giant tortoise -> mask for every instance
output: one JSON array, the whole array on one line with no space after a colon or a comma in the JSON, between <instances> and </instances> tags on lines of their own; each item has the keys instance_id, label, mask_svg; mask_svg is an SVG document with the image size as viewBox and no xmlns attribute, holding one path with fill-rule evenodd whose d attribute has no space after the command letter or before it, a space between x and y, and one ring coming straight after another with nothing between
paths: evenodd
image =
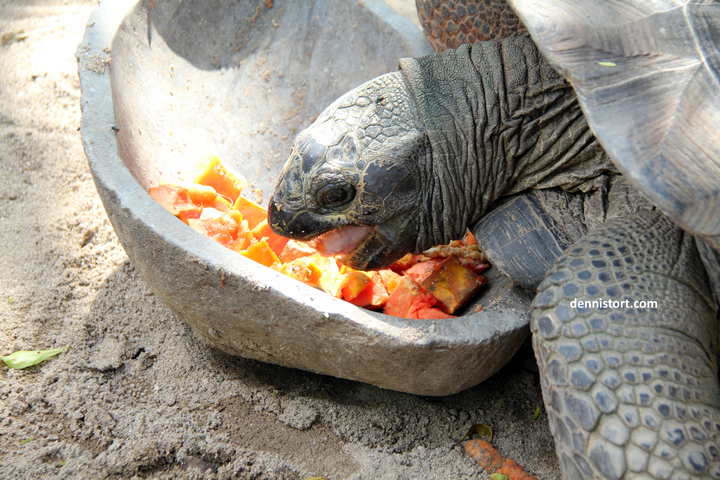
<instances>
[{"instance_id":1,"label":"giant tortoise","mask_svg":"<svg viewBox=\"0 0 720 480\"><path fill-rule=\"evenodd\" d=\"M339 98L298 136L269 205L270 222L276 233L300 240L314 239L351 266L368 269L384 267L401 256L458 238L470 227L493 264L519 284L537 290L530 324L541 375L545 401L564 478L650 479L720 478L720 390L717 377L718 297L720 290L720 76L720 6L708 1L509 0L522 22L515 21L505 5L481 0L417 1L427 34L442 46L459 46L427 57L401 60L399 71L378 77ZM510 37L460 45L466 41L481 39L483 34Z\"/></svg>"}]
</instances>

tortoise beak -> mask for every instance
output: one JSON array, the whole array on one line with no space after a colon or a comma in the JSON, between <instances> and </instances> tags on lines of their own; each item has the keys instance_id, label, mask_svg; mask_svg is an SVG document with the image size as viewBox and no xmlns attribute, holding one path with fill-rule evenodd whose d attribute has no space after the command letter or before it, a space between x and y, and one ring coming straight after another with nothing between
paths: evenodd
<instances>
[{"instance_id":1,"label":"tortoise beak","mask_svg":"<svg viewBox=\"0 0 720 480\"><path fill-rule=\"evenodd\" d=\"M308 212L303 212L297 213L283 208L282 204L275 201L272 197L269 202L268 213L268 222L273 232L281 236L302 241L311 239L329 228L326 224L319 222L316 217Z\"/></svg>"}]
</instances>

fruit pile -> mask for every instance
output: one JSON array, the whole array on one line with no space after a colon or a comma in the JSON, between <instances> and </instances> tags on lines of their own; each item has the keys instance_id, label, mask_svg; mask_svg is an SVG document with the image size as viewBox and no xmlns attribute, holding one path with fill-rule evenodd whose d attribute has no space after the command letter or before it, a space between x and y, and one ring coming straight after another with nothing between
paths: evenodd
<instances>
[{"instance_id":1,"label":"fruit pile","mask_svg":"<svg viewBox=\"0 0 720 480\"><path fill-rule=\"evenodd\" d=\"M473 296L486 280L481 274L488 266L469 231L464 241L455 241L448 245L436 247L420 255L408 255L386 269L374 271L358 271L338 263L335 258L323 256L308 244L287 239L274 233L268 224L266 210L256 203L239 195L248 185L243 177L228 170L216 156L210 156L203 164L191 183L186 185L163 184L149 189L149 194L167 210L198 232L252 260L358 306L382 311L386 314L399 317L422 319L452 318L454 313Z\"/></svg>"}]
</instances>

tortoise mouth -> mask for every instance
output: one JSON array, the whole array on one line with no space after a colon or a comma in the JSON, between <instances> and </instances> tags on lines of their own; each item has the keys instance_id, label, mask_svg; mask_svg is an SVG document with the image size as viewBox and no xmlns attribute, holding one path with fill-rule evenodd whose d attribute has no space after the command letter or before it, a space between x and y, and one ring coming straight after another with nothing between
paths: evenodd
<instances>
[{"instance_id":1,"label":"tortoise mouth","mask_svg":"<svg viewBox=\"0 0 720 480\"><path fill-rule=\"evenodd\" d=\"M373 233L374 227L370 226L347 226L332 230L315 238L312 242L312 246L322 254L326 256L332 256L336 255L345 256L351 253L361 246L366 239Z\"/></svg>"},{"instance_id":2,"label":"tortoise mouth","mask_svg":"<svg viewBox=\"0 0 720 480\"><path fill-rule=\"evenodd\" d=\"M341 263L357 270L375 270L385 268L411 250L411 245L401 244L389 238L382 233L382 226L347 226L338 228L325 233L315 238L310 244L322 254L328 256L334 256Z\"/></svg>"}]
</instances>

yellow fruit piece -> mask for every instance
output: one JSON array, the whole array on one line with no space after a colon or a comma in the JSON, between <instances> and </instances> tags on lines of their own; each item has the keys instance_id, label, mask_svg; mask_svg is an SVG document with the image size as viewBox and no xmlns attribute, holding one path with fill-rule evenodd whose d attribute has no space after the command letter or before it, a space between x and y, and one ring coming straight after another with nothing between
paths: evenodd
<instances>
[{"instance_id":1,"label":"yellow fruit piece","mask_svg":"<svg viewBox=\"0 0 720 480\"><path fill-rule=\"evenodd\" d=\"M355 299L366 287L372 278L372 274L361 271L355 270L344 265L340 273L343 277L341 290L342 294L342 298L348 301Z\"/></svg>"},{"instance_id":2,"label":"yellow fruit piece","mask_svg":"<svg viewBox=\"0 0 720 480\"><path fill-rule=\"evenodd\" d=\"M213 187L194 183L187 187L187 194L191 201L197 205L208 206L214 202L218 194Z\"/></svg>"},{"instance_id":3,"label":"yellow fruit piece","mask_svg":"<svg viewBox=\"0 0 720 480\"><path fill-rule=\"evenodd\" d=\"M267 218L267 211L263 207L256 203L243 197L237 197L233 206L233 210L240 212L248 222L250 229L254 229L260 223Z\"/></svg>"},{"instance_id":4,"label":"yellow fruit piece","mask_svg":"<svg viewBox=\"0 0 720 480\"><path fill-rule=\"evenodd\" d=\"M438 301L437 307L450 314L454 313L463 304L474 295L474 294L484 283L479 277L461 263L454 255L443 260L439 265L439 269L431 274L421 282L422 287L435 297Z\"/></svg>"},{"instance_id":5,"label":"yellow fruit piece","mask_svg":"<svg viewBox=\"0 0 720 480\"><path fill-rule=\"evenodd\" d=\"M384 269L377 272L381 277L384 285L388 292L388 294L392 294L392 293L402 280L402 276L399 274L389 269Z\"/></svg>"},{"instance_id":6,"label":"yellow fruit piece","mask_svg":"<svg viewBox=\"0 0 720 480\"><path fill-rule=\"evenodd\" d=\"M320 279L322 275L320 267L309 257L302 257L285 264L281 267L280 272L302 282L312 286L319 286Z\"/></svg>"},{"instance_id":7,"label":"yellow fruit piece","mask_svg":"<svg viewBox=\"0 0 720 480\"><path fill-rule=\"evenodd\" d=\"M176 186L163 184L158 186L149 188L148 192L153 199L174 215L182 220L183 222L188 223L188 219L195 219L200 217L202 211L202 207L197 205L190 199L187 188Z\"/></svg>"},{"instance_id":8,"label":"yellow fruit piece","mask_svg":"<svg viewBox=\"0 0 720 480\"><path fill-rule=\"evenodd\" d=\"M319 268L322 274L318 282L318 286L327 293L335 297L340 298L342 294L343 278L340 273L340 269L335 259L331 257L325 257L318 253L309 256Z\"/></svg>"},{"instance_id":9,"label":"yellow fruit piece","mask_svg":"<svg viewBox=\"0 0 720 480\"><path fill-rule=\"evenodd\" d=\"M270 247L276 254L280 254L289 240L288 238L282 237L274 233L269 226L266 219L265 219L252 229L252 233L257 240L265 239Z\"/></svg>"},{"instance_id":10,"label":"yellow fruit piece","mask_svg":"<svg viewBox=\"0 0 720 480\"><path fill-rule=\"evenodd\" d=\"M309 256L319 252L305 243L293 240L289 240L282 251L278 256L282 262L289 262L298 258Z\"/></svg>"},{"instance_id":11,"label":"yellow fruit piece","mask_svg":"<svg viewBox=\"0 0 720 480\"><path fill-rule=\"evenodd\" d=\"M279 260L266 241L263 239L251 245L246 249L239 252L242 255L268 267L272 267L275 263L279 263Z\"/></svg>"},{"instance_id":12,"label":"yellow fruit piece","mask_svg":"<svg viewBox=\"0 0 720 480\"><path fill-rule=\"evenodd\" d=\"M238 198L243 189L247 187L247 182L242 176L231 171L223 165L217 156L211 155L202 162L199 172L194 179L194 183L212 187L218 193L227 197L233 202Z\"/></svg>"},{"instance_id":13,"label":"yellow fruit piece","mask_svg":"<svg viewBox=\"0 0 720 480\"><path fill-rule=\"evenodd\" d=\"M188 225L195 230L205 236L214 240L222 245L227 246L234 240L237 230L237 225L232 218L210 218L188 219Z\"/></svg>"},{"instance_id":14,"label":"yellow fruit piece","mask_svg":"<svg viewBox=\"0 0 720 480\"><path fill-rule=\"evenodd\" d=\"M255 238L248 227L247 221L243 220L238 222L237 238L227 246L237 252L247 249L251 245L256 242ZM238 216L242 217L238 212Z\"/></svg>"}]
</instances>

